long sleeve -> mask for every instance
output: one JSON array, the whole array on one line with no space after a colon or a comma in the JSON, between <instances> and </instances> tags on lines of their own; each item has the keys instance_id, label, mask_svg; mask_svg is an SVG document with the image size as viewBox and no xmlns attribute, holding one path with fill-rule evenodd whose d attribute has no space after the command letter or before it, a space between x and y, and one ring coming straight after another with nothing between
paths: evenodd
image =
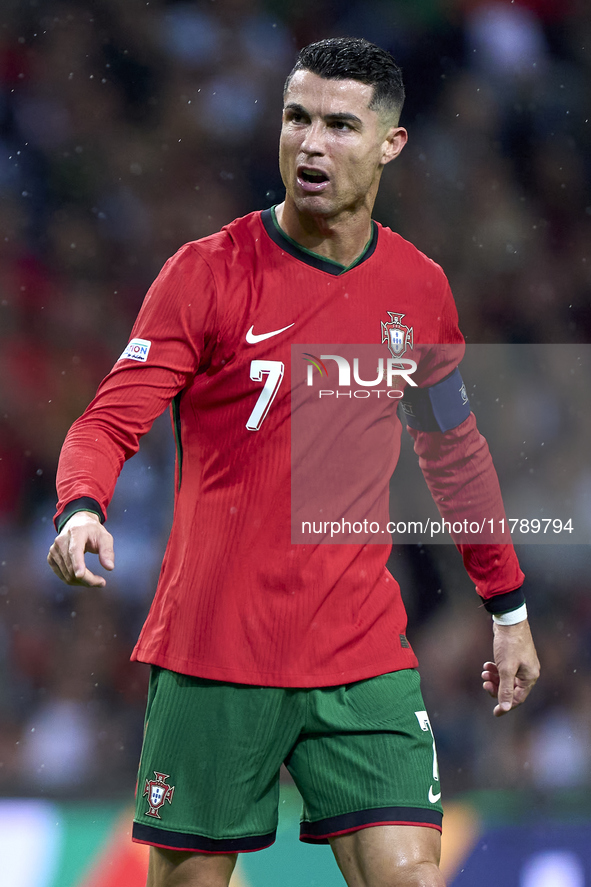
<instances>
[{"instance_id":1,"label":"long sleeve","mask_svg":"<svg viewBox=\"0 0 591 887\"><path fill-rule=\"evenodd\" d=\"M66 507L72 502L75 511L82 507L95 511L104 519L123 463L137 452L141 436L148 431L154 420L188 384L206 360L216 314L215 290L208 267L190 243L167 262L147 294L131 334L130 343L100 386L96 396L84 413L72 426L62 448L57 475L58 506L55 520L57 526Z\"/></svg>"},{"instance_id":2,"label":"long sleeve","mask_svg":"<svg viewBox=\"0 0 591 887\"><path fill-rule=\"evenodd\" d=\"M486 440L477 430L475 416L471 415L457 427L445 432L424 432L409 428L424 477L442 518L451 523L478 522L485 531L475 536L468 533L454 534L454 540L462 556L466 570L475 584L478 594L486 601L495 598L495 609L511 608L521 602L516 596L507 594L521 587L524 580L508 531L503 534L499 531L505 513L498 480ZM490 532L490 520L495 530L494 534Z\"/></svg>"}]
</instances>

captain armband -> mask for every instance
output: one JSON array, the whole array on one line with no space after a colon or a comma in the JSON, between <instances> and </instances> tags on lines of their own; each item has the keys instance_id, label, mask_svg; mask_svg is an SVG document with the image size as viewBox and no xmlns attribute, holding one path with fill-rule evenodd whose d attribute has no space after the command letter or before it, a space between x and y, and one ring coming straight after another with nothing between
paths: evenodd
<instances>
[{"instance_id":1,"label":"captain armband","mask_svg":"<svg viewBox=\"0 0 591 887\"><path fill-rule=\"evenodd\" d=\"M400 404L409 427L419 431L434 432L445 432L458 426L467 419L470 414L470 406L465 386L458 367L446 377L436 384L426 388L413 387L407 386Z\"/></svg>"}]
</instances>

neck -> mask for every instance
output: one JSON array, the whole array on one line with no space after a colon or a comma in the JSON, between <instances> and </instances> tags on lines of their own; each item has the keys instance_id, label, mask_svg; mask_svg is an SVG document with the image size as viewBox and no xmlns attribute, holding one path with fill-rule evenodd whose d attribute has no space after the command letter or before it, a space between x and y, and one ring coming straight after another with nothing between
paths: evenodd
<instances>
[{"instance_id":1,"label":"neck","mask_svg":"<svg viewBox=\"0 0 591 887\"><path fill-rule=\"evenodd\" d=\"M371 215L369 211L352 213L346 218L333 219L300 213L287 197L284 202L276 207L276 219L285 233L303 247L324 257L348 267L360 256L371 236Z\"/></svg>"}]
</instances>

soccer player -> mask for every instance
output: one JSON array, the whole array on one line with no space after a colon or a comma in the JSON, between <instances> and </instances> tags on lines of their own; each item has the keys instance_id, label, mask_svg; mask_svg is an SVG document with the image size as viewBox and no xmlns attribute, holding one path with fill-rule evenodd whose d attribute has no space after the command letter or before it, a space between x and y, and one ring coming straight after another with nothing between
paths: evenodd
<instances>
[{"instance_id":1,"label":"soccer player","mask_svg":"<svg viewBox=\"0 0 591 887\"><path fill-rule=\"evenodd\" d=\"M100 588L106 581L85 567L84 552L95 552L106 570L114 569L112 538L102 524L123 461L134 454L155 417L170 404L177 443L175 517L155 597L132 658L152 664L133 839L150 845L149 887L227 886L239 852L261 849L275 840L280 765L285 762L304 798L301 839L329 843L349 887L439 887L445 883L438 867L442 810L435 746L421 694L398 584L385 567L390 546L369 541L291 543L292 399L304 388L302 354L291 362L292 347L330 342L379 346L387 359L401 358L414 341L442 347L414 351L417 367L407 406L410 430L427 481L445 519L497 518L504 512L487 445L477 431L457 369L463 345L453 300L443 271L398 235L372 221L371 214L383 168L401 153L408 135L398 122L404 94L400 72L390 55L363 39L330 39L304 48L286 82L279 163L286 191L284 203L234 221L219 233L184 246L166 265L149 291L124 352L65 441L58 470L58 535L47 556L52 569L68 584ZM467 569L494 622L494 660L483 666L484 689L497 698L496 716L523 703L538 675L538 663L527 622L520 570L511 544L457 540ZM398 452L400 429L395 400L386 392L379 412L355 413L354 424L372 454L369 496L382 503ZM309 449L321 453L337 435L332 426Z\"/></svg>"}]
</instances>

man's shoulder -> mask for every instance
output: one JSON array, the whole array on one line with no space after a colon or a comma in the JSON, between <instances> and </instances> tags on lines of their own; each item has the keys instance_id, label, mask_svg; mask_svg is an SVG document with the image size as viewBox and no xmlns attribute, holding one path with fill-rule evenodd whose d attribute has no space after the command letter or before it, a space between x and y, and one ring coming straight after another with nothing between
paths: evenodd
<instances>
[{"instance_id":1,"label":"man's shoulder","mask_svg":"<svg viewBox=\"0 0 591 887\"><path fill-rule=\"evenodd\" d=\"M196 252L207 261L208 259L213 261L221 259L226 261L229 253L250 247L254 247L261 239L263 231L260 219L261 211L255 211L244 216L237 218L216 232L185 244L180 250Z\"/></svg>"},{"instance_id":2,"label":"man's shoulder","mask_svg":"<svg viewBox=\"0 0 591 887\"><path fill-rule=\"evenodd\" d=\"M428 256L412 243L388 227L377 222L379 233L379 238L384 248L383 253L393 261L398 262L402 261L412 267L437 277L441 276L445 278L443 270L437 262Z\"/></svg>"}]
</instances>

